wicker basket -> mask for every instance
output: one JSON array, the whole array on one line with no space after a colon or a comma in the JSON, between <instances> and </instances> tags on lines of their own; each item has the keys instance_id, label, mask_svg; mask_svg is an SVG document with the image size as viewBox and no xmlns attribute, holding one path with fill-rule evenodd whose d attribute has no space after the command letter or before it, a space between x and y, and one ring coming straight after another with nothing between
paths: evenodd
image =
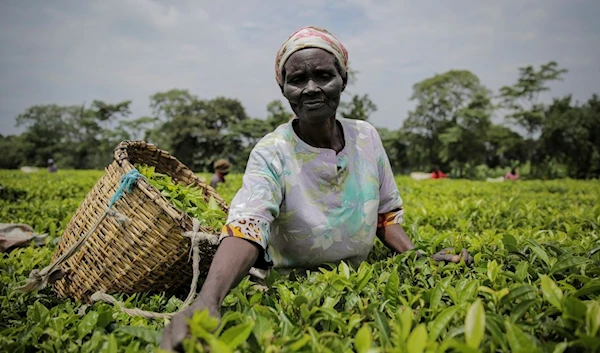
<instances>
[{"instance_id":1,"label":"wicker basket","mask_svg":"<svg viewBox=\"0 0 600 353\"><path fill-rule=\"evenodd\" d=\"M192 274L191 263L187 261L191 240L182 236L183 232L192 231L192 220L188 215L180 212L143 178L139 178L131 193L127 193L112 207L132 221L122 226L112 217L105 218L83 246L70 258L66 261L67 275L55 283L55 290L60 296L89 301L90 295L100 290L110 293L165 292L172 294L188 292ZM53 262L91 228L106 210L110 199L118 188L123 175L134 168L133 164L140 163L154 166L157 172L169 175L176 182L200 187L206 199L214 197L224 212L228 211L227 204L213 189L200 179L188 168L166 152L142 141L124 141L117 146L114 153L115 161L106 168L106 172L88 194L69 223L54 255ZM200 246L201 263L200 268L200 278L205 277L217 247L204 241ZM215 230L201 227L200 232L216 234Z\"/></svg>"}]
</instances>

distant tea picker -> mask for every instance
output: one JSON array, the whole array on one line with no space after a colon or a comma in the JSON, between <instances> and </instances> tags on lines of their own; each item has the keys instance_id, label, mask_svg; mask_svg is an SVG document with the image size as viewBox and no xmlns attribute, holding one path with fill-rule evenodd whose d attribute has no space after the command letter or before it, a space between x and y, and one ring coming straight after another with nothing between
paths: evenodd
<instances>
[{"instance_id":1,"label":"distant tea picker","mask_svg":"<svg viewBox=\"0 0 600 353\"><path fill-rule=\"evenodd\" d=\"M433 166L431 171L430 173L418 172L411 172L410 175L412 179L417 180L443 179L447 178L448 176L447 174L443 173L439 166Z\"/></svg>"},{"instance_id":2,"label":"distant tea picker","mask_svg":"<svg viewBox=\"0 0 600 353\"><path fill-rule=\"evenodd\" d=\"M211 188L216 188L219 183L225 183L225 177L229 172L231 166L228 160L222 159L218 159L214 164L214 173L211 179L210 184Z\"/></svg>"},{"instance_id":3,"label":"distant tea picker","mask_svg":"<svg viewBox=\"0 0 600 353\"><path fill-rule=\"evenodd\" d=\"M346 262L355 266L367 259L377 237L391 250L398 253L414 250L415 246L403 229L404 207L388 158L376 129L365 121L335 118L341 95L348 81L348 53L342 43L325 29L304 26L286 39L276 55L275 74L280 90L289 103L296 117L265 136L251 152L243 178L243 184L231 203L227 221L221 233L220 243L201 291L192 306L176 315L164 330L161 348L174 350L188 333L188 319L196 311L207 309L212 316L219 317L221 304L227 293L247 275L251 267L266 269L272 268L285 272L293 269L311 270L328 263ZM464 248L458 255L450 249L445 249L432 256L434 260L471 263L472 259Z\"/></svg>"}]
</instances>

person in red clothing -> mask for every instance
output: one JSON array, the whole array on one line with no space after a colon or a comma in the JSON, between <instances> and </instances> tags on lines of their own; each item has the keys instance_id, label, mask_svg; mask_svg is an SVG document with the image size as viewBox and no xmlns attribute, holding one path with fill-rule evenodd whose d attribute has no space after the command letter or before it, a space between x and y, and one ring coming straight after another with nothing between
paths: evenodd
<instances>
[{"instance_id":1,"label":"person in red clothing","mask_svg":"<svg viewBox=\"0 0 600 353\"><path fill-rule=\"evenodd\" d=\"M439 167L435 165L431 174L431 179L438 179L447 178L447 175L443 173Z\"/></svg>"}]
</instances>

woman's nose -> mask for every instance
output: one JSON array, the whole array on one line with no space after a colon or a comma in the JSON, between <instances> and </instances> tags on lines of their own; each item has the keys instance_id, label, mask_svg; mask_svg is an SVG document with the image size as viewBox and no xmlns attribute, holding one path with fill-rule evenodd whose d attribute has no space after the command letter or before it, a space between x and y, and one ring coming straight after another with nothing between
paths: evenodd
<instances>
[{"instance_id":1,"label":"woman's nose","mask_svg":"<svg viewBox=\"0 0 600 353\"><path fill-rule=\"evenodd\" d=\"M316 93L319 89L319 87L314 80L310 79L309 79L305 87L305 93L309 94L314 93Z\"/></svg>"}]
</instances>

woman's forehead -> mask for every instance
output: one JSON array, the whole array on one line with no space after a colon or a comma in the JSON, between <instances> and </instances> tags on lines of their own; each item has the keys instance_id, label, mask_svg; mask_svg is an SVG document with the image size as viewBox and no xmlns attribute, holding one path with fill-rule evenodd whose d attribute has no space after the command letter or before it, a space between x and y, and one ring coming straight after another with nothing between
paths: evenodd
<instances>
[{"instance_id":1,"label":"woman's forehead","mask_svg":"<svg viewBox=\"0 0 600 353\"><path fill-rule=\"evenodd\" d=\"M297 51L289 57L284 66L287 71L294 69L298 69L306 67L327 66L334 66L336 60L334 55L323 49L317 48L308 48Z\"/></svg>"}]
</instances>

